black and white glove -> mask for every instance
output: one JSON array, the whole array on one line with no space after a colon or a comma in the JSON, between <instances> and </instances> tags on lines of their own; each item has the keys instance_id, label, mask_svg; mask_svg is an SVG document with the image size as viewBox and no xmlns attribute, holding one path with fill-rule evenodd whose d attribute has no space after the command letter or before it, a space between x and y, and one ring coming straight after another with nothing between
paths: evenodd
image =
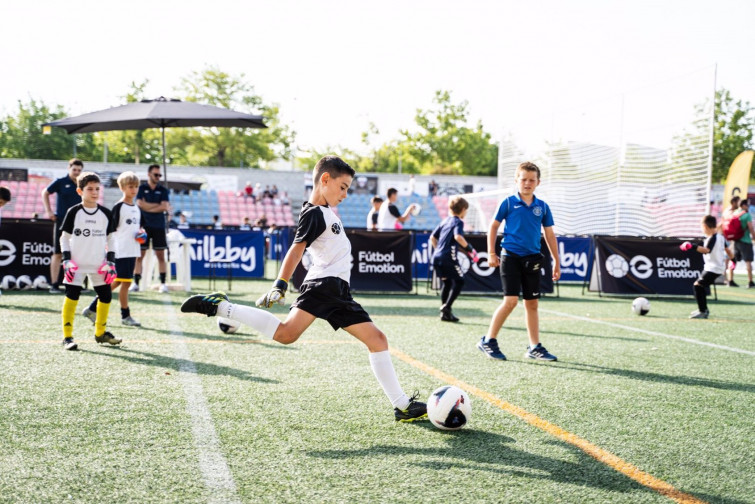
<instances>
[{"instance_id":1,"label":"black and white glove","mask_svg":"<svg viewBox=\"0 0 755 504\"><path fill-rule=\"evenodd\" d=\"M276 303L281 305L285 305L285 294L289 283L282 279L275 280L275 282L271 290L256 301L256 306L266 308L271 308Z\"/></svg>"}]
</instances>

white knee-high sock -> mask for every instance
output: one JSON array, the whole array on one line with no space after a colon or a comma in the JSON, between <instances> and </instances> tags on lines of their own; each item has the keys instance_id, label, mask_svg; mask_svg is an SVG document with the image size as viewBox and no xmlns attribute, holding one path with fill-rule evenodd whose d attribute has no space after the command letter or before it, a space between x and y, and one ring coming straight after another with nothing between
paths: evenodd
<instances>
[{"instance_id":1,"label":"white knee-high sock","mask_svg":"<svg viewBox=\"0 0 755 504\"><path fill-rule=\"evenodd\" d=\"M403 410L409 405L409 399L402 389L400 385L391 360L390 351L386 351L370 353L369 358L371 367L379 383L393 406Z\"/></svg>"},{"instance_id":2,"label":"white knee-high sock","mask_svg":"<svg viewBox=\"0 0 755 504\"><path fill-rule=\"evenodd\" d=\"M266 311L248 306L233 304L226 301L222 301L218 306L217 315L235 320L251 327L259 332L268 339L273 339L276 331L281 322L278 318Z\"/></svg>"}]
</instances>

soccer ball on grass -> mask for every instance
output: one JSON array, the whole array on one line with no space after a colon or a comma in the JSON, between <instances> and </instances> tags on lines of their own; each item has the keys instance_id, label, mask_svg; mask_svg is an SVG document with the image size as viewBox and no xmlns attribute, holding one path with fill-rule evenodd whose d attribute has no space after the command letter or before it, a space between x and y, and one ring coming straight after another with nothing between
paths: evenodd
<instances>
[{"instance_id":1,"label":"soccer ball on grass","mask_svg":"<svg viewBox=\"0 0 755 504\"><path fill-rule=\"evenodd\" d=\"M650 304L649 300L643 297L637 297L632 303L632 311L637 315L643 316L650 312Z\"/></svg>"},{"instance_id":2,"label":"soccer ball on grass","mask_svg":"<svg viewBox=\"0 0 755 504\"><path fill-rule=\"evenodd\" d=\"M428 418L434 426L442 430L457 430L462 428L471 419L471 403L469 398L465 391L455 386L446 385L439 388L432 392L427 401L427 410Z\"/></svg>"}]
</instances>

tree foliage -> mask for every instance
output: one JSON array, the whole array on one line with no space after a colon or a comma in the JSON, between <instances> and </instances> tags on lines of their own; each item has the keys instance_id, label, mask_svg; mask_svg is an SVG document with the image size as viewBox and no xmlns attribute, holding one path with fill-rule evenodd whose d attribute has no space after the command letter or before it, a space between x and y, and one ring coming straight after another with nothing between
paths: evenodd
<instances>
[{"instance_id":1,"label":"tree foliage","mask_svg":"<svg viewBox=\"0 0 755 504\"><path fill-rule=\"evenodd\" d=\"M752 107L749 102L735 99L728 90L722 89L717 91L715 95L712 176L713 181L724 181L729 169L736 156L742 152L753 148L753 129L755 125L755 118Z\"/></svg>"}]
</instances>

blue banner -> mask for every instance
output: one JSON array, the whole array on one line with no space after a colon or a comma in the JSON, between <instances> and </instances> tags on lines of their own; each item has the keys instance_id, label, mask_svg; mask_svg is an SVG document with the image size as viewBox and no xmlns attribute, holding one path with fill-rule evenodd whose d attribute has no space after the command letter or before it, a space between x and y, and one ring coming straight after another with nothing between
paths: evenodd
<instances>
[{"instance_id":1,"label":"blue banner","mask_svg":"<svg viewBox=\"0 0 755 504\"><path fill-rule=\"evenodd\" d=\"M561 272L560 281L579 281L584 282L589 276L592 263L593 249L591 245L591 238L587 237L562 237L557 237Z\"/></svg>"},{"instance_id":2,"label":"blue banner","mask_svg":"<svg viewBox=\"0 0 755 504\"><path fill-rule=\"evenodd\" d=\"M212 261L218 261L214 265L217 269L216 274L220 277L226 276L227 269L231 268L234 277L256 277L260 278L264 276L264 263L265 237L263 231L200 230L190 229L181 231L188 238L194 238L198 241L191 247L190 255L191 261L191 277L209 277Z\"/></svg>"}]
</instances>

